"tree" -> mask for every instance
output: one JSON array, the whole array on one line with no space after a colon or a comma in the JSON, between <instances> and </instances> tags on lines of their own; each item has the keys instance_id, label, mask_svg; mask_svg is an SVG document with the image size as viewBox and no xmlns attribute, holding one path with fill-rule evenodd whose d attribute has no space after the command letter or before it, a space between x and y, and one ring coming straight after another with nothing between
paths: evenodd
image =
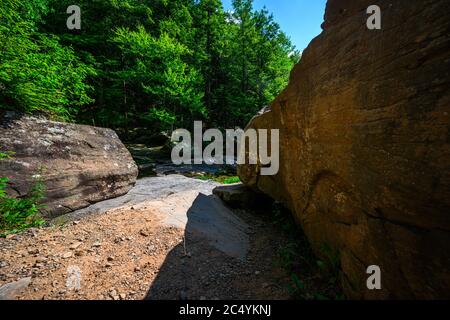
<instances>
[{"instance_id":1,"label":"tree","mask_svg":"<svg viewBox=\"0 0 450 320\"><path fill-rule=\"evenodd\" d=\"M233 11L229 17L231 42L231 53L227 62L230 82L227 92L227 101L228 107L233 117L232 122L245 125L257 111L274 99L277 94L287 85L290 70L297 61L298 54L288 38L280 29L266 9L254 13L252 7L252 0L233 0Z\"/></svg>"},{"instance_id":2,"label":"tree","mask_svg":"<svg viewBox=\"0 0 450 320\"><path fill-rule=\"evenodd\" d=\"M224 12L221 0L79 0L76 4L82 8L82 30L68 30L66 8L73 3L69 0L3 0L0 5L0 104L2 108L18 109L28 112L41 111L57 118L114 128L126 132L136 127L144 127L154 131L166 130L176 126L190 127L194 120L205 120L208 126L221 127L244 126L257 111L272 100L287 83L290 70L296 61L298 53L267 10L254 11L252 0L233 0L233 12Z\"/></svg>"},{"instance_id":3,"label":"tree","mask_svg":"<svg viewBox=\"0 0 450 320\"><path fill-rule=\"evenodd\" d=\"M36 31L37 25L47 11L47 2L43 0L30 2L22 0L8 0L0 4L0 108L5 109L15 109L27 112L42 112L54 118L68 120L73 119L80 107L93 101L88 94L91 88L84 82L87 77L94 74L93 69L80 62L72 49L61 45L58 37Z\"/></svg>"},{"instance_id":4,"label":"tree","mask_svg":"<svg viewBox=\"0 0 450 320\"><path fill-rule=\"evenodd\" d=\"M196 71L183 62L183 56L191 53L185 46L175 41L166 33L157 38L150 36L143 27L139 27L137 31L131 31L127 29L118 29L113 40L122 50L126 68L116 73L119 78L128 79L130 86L146 94L144 106L139 117L143 119L158 121L163 128L171 127L182 123L186 120L192 121L196 115L206 115L206 110L201 102L202 95L195 90L199 81L199 77Z\"/></svg>"},{"instance_id":5,"label":"tree","mask_svg":"<svg viewBox=\"0 0 450 320\"><path fill-rule=\"evenodd\" d=\"M197 69L201 72L203 80L204 104L210 116L211 124L219 125L223 124L223 120L225 116L225 105L224 94L227 83L227 74L225 61L226 49L229 45L227 38L229 31L225 13L220 0L200 0L195 9L195 50L195 59L194 63Z\"/></svg>"}]
</instances>

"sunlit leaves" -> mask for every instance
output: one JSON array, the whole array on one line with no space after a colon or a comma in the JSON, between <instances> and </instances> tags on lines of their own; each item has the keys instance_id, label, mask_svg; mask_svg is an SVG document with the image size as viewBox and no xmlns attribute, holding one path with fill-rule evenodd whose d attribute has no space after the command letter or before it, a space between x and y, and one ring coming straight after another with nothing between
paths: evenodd
<instances>
[{"instance_id":1,"label":"sunlit leaves","mask_svg":"<svg viewBox=\"0 0 450 320\"><path fill-rule=\"evenodd\" d=\"M87 77L94 74L94 70L86 65L80 62L72 48L61 45L56 36L36 32L35 21L40 19L42 13L46 12L45 1L32 1L31 3L20 0L9 0L0 5L2 15L7 15L8 19L0 20L0 108L9 109L17 109L27 112L33 112L38 111L43 112L54 118L69 120L76 114L78 108L93 101L88 95L90 87L84 83ZM27 8L25 16L21 15L23 8ZM15 7L19 11L14 11Z\"/></svg>"},{"instance_id":2,"label":"sunlit leaves","mask_svg":"<svg viewBox=\"0 0 450 320\"><path fill-rule=\"evenodd\" d=\"M164 33L158 38L151 36L142 26L135 31L122 28L117 30L114 41L122 51L123 55L127 62L127 68L118 72L119 76L136 85L140 85L142 89L148 96L149 111L145 113L149 118L156 119L165 124L175 124L176 114L195 113L202 114L206 112L201 102L201 93L196 89L199 81L199 74L182 60L184 56L191 54L189 49Z\"/></svg>"}]
</instances>

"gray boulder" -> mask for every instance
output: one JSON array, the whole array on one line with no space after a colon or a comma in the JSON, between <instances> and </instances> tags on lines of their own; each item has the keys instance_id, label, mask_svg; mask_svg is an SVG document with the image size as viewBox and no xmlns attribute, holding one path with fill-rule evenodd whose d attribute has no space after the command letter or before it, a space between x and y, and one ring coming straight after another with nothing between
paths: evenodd
<instances>
[{"instance_id":1,"label":"gray boulder","mask_svg":"<svg viewBox=\"0 0 450 320\"><path fill-rule=\"evenodd\" d=\"M48 217L55 217L90 205L94 203L126 194L135 184L138 173L137 167L130 154L113 130L88 126L55 122L44 119L25 116L20 117L12 113L0 114L0 151L10 151L14 152L13 158L0 161L0 177L8 177L10 181L8 191L11 196L20 197L26 195L38 179L42 180L46 187L45 202L46 207L44 215Z\"/></svg>"}]
</instances>

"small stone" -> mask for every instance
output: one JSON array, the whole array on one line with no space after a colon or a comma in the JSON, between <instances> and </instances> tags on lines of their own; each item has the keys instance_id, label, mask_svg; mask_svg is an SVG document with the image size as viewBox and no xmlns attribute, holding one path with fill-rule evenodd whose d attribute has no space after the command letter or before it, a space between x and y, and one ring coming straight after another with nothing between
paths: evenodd
<instances>
[{"instance_id":1,"label":"small stone","mask_svg":"<svg viewBox=\"0 0 450 320\"><path fill-rule=\"evenodd\" d=\"M135 267L134 270L136 272L140 272L141 271L140 267Z\"/></svg>"},{"instance_id":2,"label":"small stone","mask_svg":"<svg viewBox=\"0 0 450 320\"><path fill-rule=\"evenodd\" d=\"M37 254L39 253L39 249L35 248L29 248L28 250L28 254L32 255Z\"/></svg>"},{"instance_id":3,"label":"small stone","mask_svg":"<svg viewBox=\"0 0 450 320\"><path fill-rule=\"evenodd\" d=\"M147 231L145 230L141 230L140 233L141 236L148 237L149 235Z\"/></svg>"},{"instance_id":4,"label":"small stone","mask_svg":"<svg viewBox=\"0 0 450 320\"><path fill-rule=\"evenodd\" d=\"M121 300L125 300L126 298L126 294L122 293L119 295Z\"/></svg>"},{"instance_id":5,"label":"small stone","mask_svg":"<svg viewBox=\"0 0 450 320\"><path fill-rule=\"evenodd\" d=\"M31 277L27 277L29 278L20 279L20 280L5 284L5 285L0 286L0 300L15 300L19 294L29 286L31 282Z\"/></svg>"},{"instance_id":6,"label":"small stone","mask_svg":"<svg viewBox=\"0 0 450 320\"><path fill-rule=\"evenodd\" d=\"M32 228L28 230L29 234L33 237L37 237L40 231L40 230L36 228Z\"/></svg>"},{"instance_id":7,"label":"small stone","mask_svg":"<svg viewBox=\"0 0 450 320\"><path fill-rule=\"evenodd\" d=\"M256 271L255 274L256 275L260 275L261 272L260 271Z\"/></svg>"},{"instance_id":8,"label":"small stone","mask_svg":"<svg viewBox=\"0 0 450 320\"><path fill-rule=\"evenodd\" d=\"M80 221L73 221L73 225L77 225L80 224Z\"/></svg>"},{"instance_id":9,"label":"small stone","mask_svg":"<svg viewBox=\"0 0 450 320\"><path fill-rule=\"evenodd\" d=\"M73 253L71 252L67 252L63 254L62 257L63 259L67 259L72 257L73 255Z\"/></svg>"},{"instance_id":10,"label":"small stone","mask_svg":"<svg viewBox=\"0 0 450 320\"><path fill-rule=\"evenodd\" d=\"M92 246L96 248L101 247L102 244L99 242L95 242Z\"/></svg>"},{"instance_id":11,"label":"small stone","mask_svg":"<svg viewBox=\"0 0 450 320\"><path fill-rule=\"evenodd\" d=\"M75 252L75 256L76 256L80 257L84 255L84 251L82 250L76 250Z\"/></svg>"},{"instance_id":12,"label":"small stone","mask_svg":"<svg viewBox=\"0 0 450 320\"><path fill-rule=\"evenodd\" d=\"M111 289L109 293L109 296L114 300L118 300L121 298L118 295L117 290L113 289Z\"/></svg>"},{"instance_id":13,"label":"small stone","mask_svg":"<svg viewBox=\"0 0 450 320\"><path fill-rule=\"evenodd\" d=\"M75 250L79 248L82 244L82 242L77 242L73 244L70 246L71 251L72 250Z\"/></svg>"},{"instance_id":14,"label":"small stone","mask_svg":"<svg viewBox=\"0 0 450 320\"><path fill-rule=\"evenodd\" d=\"M45 257L41 257L43 256L39 257L36 259L36 263L43 263L47 261L48 259Z\"/></svg>"},{"instance_id":15,"label":"small stone","mask_svg":"<svg viewBox=\"0 0 450 320\"><path fill-rule=\"evenodd\" d=\"M111 262L114 261L114 257L113 256L109 256L107 259L107 261Z\"/></svg>"},{"instance_id":16,"label":"small stone","mask_svg":"<svg viewBox=\"0 0 450 320\"><path fill-rule=\"evenodd\" d=\"M107 263L106 262L105 267L109 268L113 267L113 264L109 263Z\"/></svg>"}]
</instances>

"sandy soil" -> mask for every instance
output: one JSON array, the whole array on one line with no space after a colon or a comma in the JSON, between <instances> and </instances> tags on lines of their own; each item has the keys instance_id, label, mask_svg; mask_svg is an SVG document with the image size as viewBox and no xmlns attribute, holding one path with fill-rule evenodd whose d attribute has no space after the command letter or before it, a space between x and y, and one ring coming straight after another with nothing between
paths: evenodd
<instances>
[{"instance_id":1,"label":"sandy soil","mask_svg":"<svg viewBox=\"0 0 450 320\"><path fill-rule=\"evenodd\" d=\"M130 208L118 209L86 217L78 221L70 221L64 225L32 230L4 239L0 239L0 286L31 276L30 285L18 295L16 299L97 299L101 300L174 299L289 299L288 285L289 277L285 272L275 266L277 248L285 239L269 225L260 220L257 216L241 211L234 212L250 224L250 249L246 259L242 260L230 257L211 245L198 232L169 227L161 223L163 215L153 208Z\"/></svg>"}]
</instances>

